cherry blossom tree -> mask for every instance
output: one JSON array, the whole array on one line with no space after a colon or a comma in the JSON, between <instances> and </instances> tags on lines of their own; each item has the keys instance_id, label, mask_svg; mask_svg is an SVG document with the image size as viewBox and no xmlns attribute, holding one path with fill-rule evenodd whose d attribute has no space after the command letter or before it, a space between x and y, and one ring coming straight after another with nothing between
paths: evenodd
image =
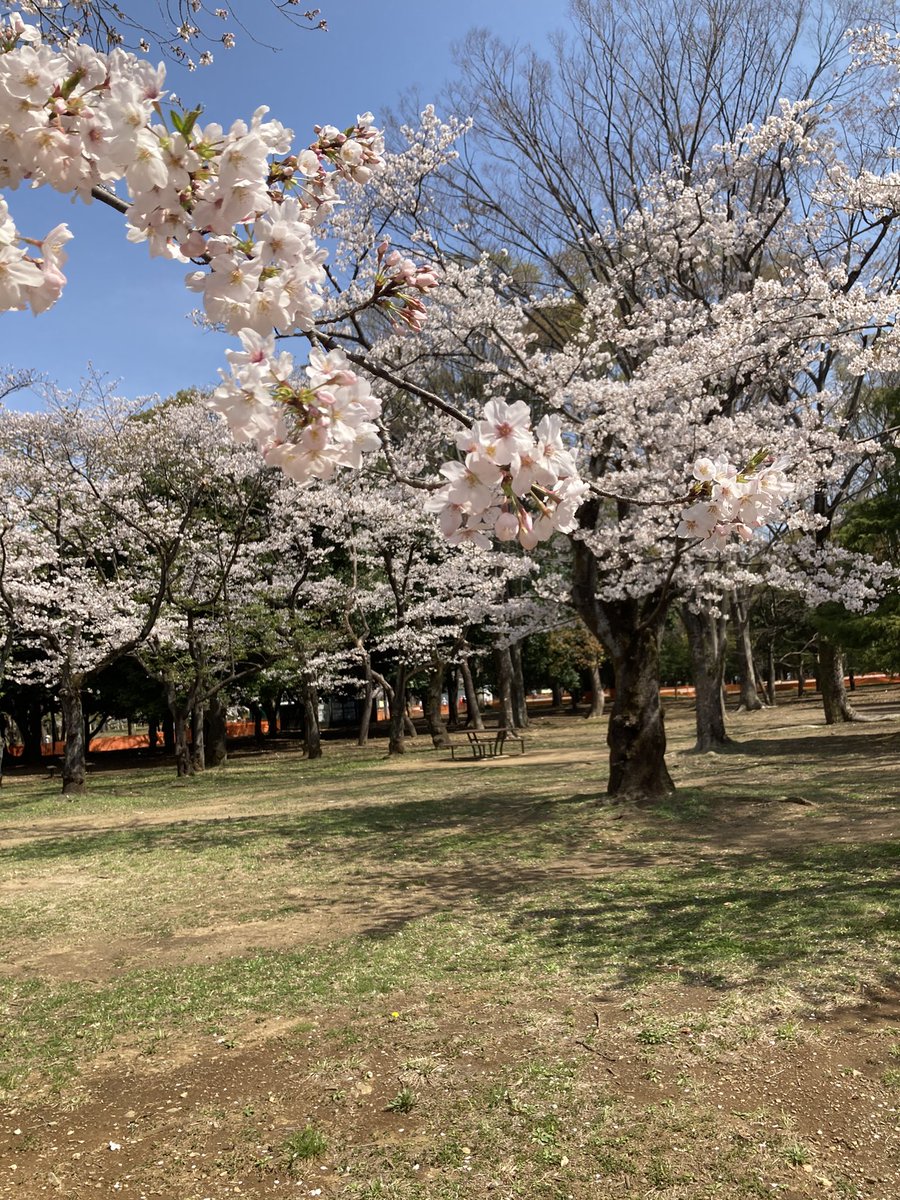
<instances>
[{"instance_id":1,"label":"cherry blossom tree","mask_svg":"<svg viewBox=\"0 0 900 1200\"><path fill-rule=\"evenodd\" d=\"M485 43L475 56L484 139L475 157L455 157L466 122L440 122L429 109L389 161L370 113L345 130L321 125L303 150L264 110L226 130L165 104L163 71L117 50L105 55L74 43L52 48L13 17L0 46L0 120L7 187L26 182L105 201L126 212L130 239L185 265L207 319L239 339L211 401L240 441L256 441L266 461L300 483L331 479L339 468L358 469L367 453L381 453L400 481L391 509L395 539L379 551L394 610L396 750L402 743L402 699L418 626L411 614L436 560L415 574L420 515L411 512L411 493L422 489L448 543L485 551L496 539L532 550L558 532L573 539L573 599L587 626L609 651L616 673L616 698L609 725L611 795L654 801L671 790L658 688L658 641L675 597L713 597L712 576L726 577L756 529L795 550L810 535L813 573L833 517L879 445L856 435L863 379L890 366L894 350L895 190L883 148L850 136L879 97L870 72L833 73L841 29L826 29L791 103L781 99L806 15L774 22L770 5L712 4L703 20L689 7L672 23L625 18L638 65L620 73L613 10L587 1L574 5L583 40L573 75ZM24 242L4 205L0 213L0 307L44 310L61 295L67 229ZM374 387L398 389L438 414L447 457L412 456L420 477L396 462ZM672 97L672 82L703 61L700 92ZM305 337L312 347L302 370L279 339ZM334 237L339 248L329 269L316 229ZM658 57L660 31L675 31L675 55ZM611 177L597 182L594 127ZM381 236L386 227L406 247L393 249ZM647 114L634 99L662 96ZM712 633L707 620L696 625L695 641Z\"/></svg>"}]
</instances>

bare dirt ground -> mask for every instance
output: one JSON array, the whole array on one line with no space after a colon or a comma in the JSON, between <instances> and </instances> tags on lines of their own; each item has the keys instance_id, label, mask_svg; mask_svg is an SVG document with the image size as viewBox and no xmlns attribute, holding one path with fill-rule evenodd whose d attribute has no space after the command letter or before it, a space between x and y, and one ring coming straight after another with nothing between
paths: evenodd
<instances>
[{"instance_id":1,"label":"bare dirt ground","mask_svg":"<svg viewBox=\"0 0 900 1200\"><path fill-rule=\"evenodd\" d=\"M291 1195L435 1200L489 1196L513 1200L661 1197L682 1200L759 1196L900 1198L900 989L891 963L870 962L854 997L818 1003L800 985L753 1000L767 980L754 977L746 994L693 970L685 939L672 963L648 946L655 974L646 986L587 975L574 959L547 952L492 981L490 963L469 975L464 952L447 975L438 937L432 953L419 942L395 977L355 996L300 1000L289 1011L242 1012L224 1033L190 1011L137 1036L127 1029L81 1062L77 1073L50 1084L32 1076L0 1105L0 1198L122 1196L192 1200ZM352 801L361 812L405 795L412 767L440 794L508 792L506 810L451 813L435 840L472 833L516 838L516 851L429 858L418 845L374 860L370 841L335 848L340 875L283 885L275 911L175 922L155 933L79 925L75 934L53 928L6 946L0 978L19 988L9 1014L28 1004L29 988L96 988L97 1003L130 972L199 970L258 955L260 973L270 969L270 955L380 948L426 921L478 921L515 903L515 920L539 925L554 891L576 925L588 921L571 898L643 869L688 872L699 858L715 875L799 852L867 847L890 867L900 804L900 694L896 688L858 698L875 723L827 730L811 700L733 719L734 753L694 758L688 706L669 706L674 774L684 793L709 806L691 824L660 825L654 815L604 809L580 793L596 795L597 731L561 718L537 722L526 756L475 764L449 762L439 755L377 765L380 788ZM178 792L171 806L119 814L109 809L5 817L0 852L129 832L143 836L280 816L283 806ZM113 861L67 861L63 851L47 870L17 868L0 882L0 896L32 910L74 904L119 886ZM345 809L346 778L322 779L304 801L321 814ZM291 1137L306 1128L322 1132L326 1145L307 1157L291 1154ZM871 911L896 934L900 918L880 887ZM651 919L666 922L664 889L647 904ZM865 890L871 877L863 862L845 888ZM554 822L569 816L580 800L579 818L556 839ZM541 856L523 859L521 845L531 836ZM405 833L389 829L384 838L403 847Z\"/></svg>"}]
</instances>

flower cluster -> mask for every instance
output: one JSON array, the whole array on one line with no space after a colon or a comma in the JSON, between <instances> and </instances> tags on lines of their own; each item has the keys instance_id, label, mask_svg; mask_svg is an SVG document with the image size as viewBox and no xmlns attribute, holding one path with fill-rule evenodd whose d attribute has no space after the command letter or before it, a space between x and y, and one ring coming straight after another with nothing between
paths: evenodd
<instances>
[{"instance_id":1,"label":"flower cluster","mask_svg":"<svg viewBox=\"0 0 900 1200\"><path fill-rule=\"evenodd\" d=\"M66 225L59 225L40 242L30 242L38 251L38 257L29 256L10 217L5 201L0 197L0 295L5 301L4 307L9 310L18 310L30 307L36 315L48 309L57 300L66 281L61 269L67 259L63 246L72 236Z\"/></svg>"},{"instance_id":2,"label":"flower cluster","mask_svg":"<svg viewBox=\"0 0 900 1200\"><path fill-rule=\"evenodd\" d=\"M242 351L226 351L231 371L212 395L210 406L224 415L237 441L256 441L269 465L279 467L298 482L330 478L338 466L359 468L362 454L377 449L381 442L374 422L380 413L380 401L371 392L368 382L353 372L342 350L312 350L305 380L298 382L293 356L286 352L276 353L275 338L245 330L241 332Z\"/></svg>"},{"instance_id":3,"label":"flower cluster","mask_svg":"<svg viewBox=\"0 0 900 1200\"><path fill-rule=\"evenodd\" d=\"M588 488L578 475L573 456L563 442L559 416L544 416L532 432L530 410L522 400L512 404L494 399L485 405L483 418L457 436L457 444L465 460L448 462L439 469L448 481L435 491L426 503L427 510L438 514L441 529L450 544L469 542L488 549L492 533L501 541L518 540L523 547L530 550L556 532L569 532L577 526L576 512Z\"/></svg>"},{"instance_id":4,"label":"flower cluster","mask_svg":"<svg viewBox=\"0 0 900 1200\"><path fill-rule=\"evenodd\" d=\"M200 111L164 111L164 71L118 49L106 55L73 41L58 49L42 44L39 33L16 15L0 31L0 185L14 189L25 181L89 199L93 188L110 189L124 180L131 198L128 210L129 240L148 243L151 254L204 264L188 276L188 286L202 294L208 319L232 332L309 331L319 306L325 256L310 230L337 203L336 178L364 182L382 163L383 140L368 112L344 133L331 126L316 127L316 141L298 155L290 153L292 133L260 107L250 122L236 121L227 131L217 124L200 125ZM34 299L37 312L57 299L64 281L56 252L28 260L9 214L3 210L0 309L22 308ZM56 246L62 240L58 229L51 237Z\"/></svg>"},{"instance_id":5,"label":"flower cluster","mask_svg":"<svg viewBox=\"0 0 900 1200\"><path fill-rule=\"evenodd\" d=\"M337 172L356 183L361 184L367 183L375 170L383 165L384 144L381 132L375 127L373 114L368 112L358 116L356 125L343 131L332 125L314 126L316 141L299 156L299 165L306 174L313 175L311 168L315 165L317 171L324 173L326 163L331 164Z\"/></svg>"},{"instance_id":6,"label":"flower cluster","mask_svg":"<svg viewBox=\"0 0 900 1200\"><path fill-rule=\"evenodd\" d=\"M390 249L390 243L386 240L378 245L377 254L378 269L375 279L373 298L375 305L386 312L392 324L397 328L403 323L416 332L422 331L426 313L421 297L438 285L438 276L431 265L417 265L413 260L403 257L399 251Z\"/></svg>"},{"instance_id":7,"label":"flower cluster","mask_svg":"<svg viewBox=\"0 0 900 1200\"><path fill-rule=\"evenodd\" d=\"M766 452L758 454L741 470L723 458L713 460L707 457L697 459L693 467L692 504L683 510L676 532L679 537L699 540L715 549L723 549L734 536L745 542L750 540L754 530L763 527L778 511L795 486L783 474L784 461L772 462Z\"/></svg>"}]
</instances>

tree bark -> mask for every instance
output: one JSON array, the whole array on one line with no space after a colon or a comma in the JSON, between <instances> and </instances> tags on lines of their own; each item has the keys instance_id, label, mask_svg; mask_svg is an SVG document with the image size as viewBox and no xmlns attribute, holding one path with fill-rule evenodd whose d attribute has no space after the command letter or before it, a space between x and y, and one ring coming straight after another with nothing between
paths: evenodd
<instances>
[{"instance_id":1,"label":"tree bark","mask_svg":"<svg viewBox=\"0 0 900 1200\"><path fill-rule=\"evenodd\" d=\"M303 693L305 733L305 742L308 759L319 759L322 755L321 738L318 715L318 694L316 686L311 682L307 681L304 686Z\"/></svg>"},{"instance_id":2,"label":"tree bark","mask_svg":"<svg viewBox=\"0 0 900 1200\"><path fill-rule=\"evenodd\" d=\"M841 648L825 637L820 637L818 646L821 689L826 724L830 725L859 720L859 715L851 704L844 683L844 658Z\"/></svg>"},{"instance_id":3,"label":"tree bark","mask_svg":"<svg viewBox=\"0 0 900 1200\"><path fill-rule=\"evenodd\" d=\"M210 767L217 767L227 762L227 706L221 695L217 694L209 700L204 716L204 741L206 765Z\"/></svg>"},{"instance_id":4,"label":"tree bark","mask_svg":"<svg viewBox=\"0 0 900 1200\"><path fill-rule=\"evenodd\" d=\"M766 691L769 706L775 706L776 703L774 639L770 638L767 647L766 686Z\"/></svg>"},{"instance_id":5,"label":"tree bark","mask_svg":"<svg viewBox=\"0 0 900 1200\"><path fill-rule=\"evenodd\" d=\"M448 709L447 730L454 731L459 729L458 692L459 684L459 672L457 667L453 666L447 672L447 687Z\"/></svg>"},{"instance_id":6,"label":"tree bark","mask_svg":"<svg viewBox=\"0 0 900 1200\"><path fill-rule=\"evenodd\" d=\"M152 716L148 718L148 749L151 754L156 751L158 738L158 722L156 718Z\"/></svg>"},{"instance_id":7,"label":"tree bark","mask_svg":"<svg viewBox=\"0 0 900 1200\"><path fill-rule=\"evenodd\" d=\"M724 617L715 617L705 611L695 612L685 603L679 611L687 634L693 669L695 693L696 733L695 752L704 753L723 748L731 742L726 732L723 696L723 683L726 642Z\"/></svg>"},{"instance_id":8,"label":"tree bark","mask_svg":"<svg viewBox=\"0 0 900 1200\"><path fill-rule=\"evenodd\" d=\"M512 697L516 728L528 728L529 722L522 664L521 642L510 643L509 650L512 668Z\"/></svg>"},{"instance_id":9,"label":"tree bark","mask_svg":"<svg viewBox=\"0 0 900 1200\"><path fill-rule=\"evenodd\" d=\"M441 703L446 662L439 659L434 659L432 669L429 673L427 691L425 703L425 713L426 723L435 748L447 748L450 743L448 732L441 713Z\"/></svg>"},{"instance_id":10,"label":"tree bark","mask_svg":"<svg viewBox=\"0 0 900 1200\"><path fill-rule=\"evenodd\" d=\"M206 763L204 731L204 704L200 703L192 706L190 714L191 742L191 760L193 773L199 773L205 770Z\"/></svg>"},{"instance_id":11,"label":"tree bark","mask_svg":"<svg viewBox=\"0 0 900 1200\"><path fill-rule=\"evenodd\" d=\"M460 662L460 669L462 676L467 712L466 727L479 731L484 729L483 721L472 674L468 659L464 657Z\"/></svg>"},{"instance_id":12,"label":"tree bark","mask_svg":"<svg viewBox=\"0 0 900 1200\"><path fill-rule=\"evenodd\" d=\"M181 778L191 776L195 773L188 738L188 722L191 710L190 706L179 704L174 685L166 685L166 694L171 720L174 744L174 751L177 777Z\"/></svg>"},{"instance_id":13,"label":"tree bark","mask_svg":"<svg viewBox=\"0 0 900 1200\"><path fill-rule=\"evenodd\" d=\"M610 769L607 794L616 800L653 804L661 802L675 790L666 766L664 717L659 694L659 642L667 610L666 596L658 593L642 598L609 601L598 599L597 561L584 541L574 541L573 546L573 603L588 628L611 655L615 677L615 695L607 733Z\"/></svg>"},{"instance_id":14,"label":"tree bark","mask_svg":"<svg viewBox=\"0 0 900 1200\"><path fill-rule=\"evenodd\" d=\"M78 677L65 672L59 693L66 729L66 733L62 769L62 795L79 795L85 791L86 757L86 749L82 703L82 680Z\"/></svg>"},{"instance_id":15,"label":"tree bark","mask_svg":"<svg viewBox=\"0 0 900 1200\"><path fill-rule=\"evenodd\" d=\"M516 724L516 717L513 699L513 668L509 645L495 647L494 656L500 705L499 714L499 727L512 731Z\"/></svg>"},{"instance_id":16,"label":"tree bark","mask_svg":"<svg viewBox=\"0 0 900 1200\"><path fill-rule=\"evenodd\" d=\"M409 719L406 710L407 697L406 692L408 672L405 663L400 663L397 668L390 701L389 755L405 753L406 723Z\"/></svg>"},{"instance_id":17,"label":"tree bark","mask_svg":"<svg viewBox=\"0 0 900 1200\"><path fill-rule=\"evenodd\" d=\"M604 693L601 678L599 665L594 663L589 668L591 683L591 707L586 719L593 720L600 720L604 714Z\"/></svg>"},{"instance_id":18,"label":"tree bark","mask_svg":"<svg viewBox=\"0 0 900 1200\"><path fill-rule=\"evenodd\" d=\"M553 681L551 685L552 701L552 705L555 710L561 709L563 705L563 692L561 684L557 681Z\"/></svg>"},{"instance_id":19,"label":"tree bark","mask_svg":"<svg viewBox=\"0 0 900 1200\"><path fill-rule=\"evenodd\" d=\"M732 600L732 608L740 690L738 711L760 711L764 706L759 696L757 686L757 674L755 668L750 630L750 616L748 603L735 593Z\"/></svg>"},{"instance_id":20,"label":"tree bark","mask_svg":"<svg viewBox=\"0 0 900 1200\"><path fill-rule=\"evenodd\" d=\"M364 686L363 701L358 730L357 741L358 746L367 746L375 699L375 691L370 662L366 654L363 661L364 675Z\"/></svg>"}]
</instances>

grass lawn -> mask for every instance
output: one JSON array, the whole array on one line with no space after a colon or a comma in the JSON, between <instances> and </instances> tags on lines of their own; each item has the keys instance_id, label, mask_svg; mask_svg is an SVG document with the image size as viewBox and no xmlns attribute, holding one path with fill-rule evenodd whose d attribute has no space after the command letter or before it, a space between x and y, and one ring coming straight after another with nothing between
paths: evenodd
<instances>
[{"instance_id":1,"label":"grass lawn","mask_svg":"<svg viewBox=\"0 0 900 1200\"><path fill-rule=\"evenodd\" d=\"M452 762L420 737L408 755L388 762L382 745L326 744L324 760L308 763L295 751L245 755L193 781L176 782L168 769L98 770L85 797L68 804L45 778L12 775L0 795L0 1197L123 1195L191 1200L273 1196L382 1197L394 1200L778 1197L838 1196L893 1200L900 1194L900 909L897 890L900 793L900 692L868 689L859 702L878 722L828 730L812 698L732 720L735 748L715 756L690 755L692 714L683 700L668 705L676 796L663 810L618 809L595 803L605 784L604 726L565 716L535 719L524 757Z\"/></svg>"}]
</instances>

